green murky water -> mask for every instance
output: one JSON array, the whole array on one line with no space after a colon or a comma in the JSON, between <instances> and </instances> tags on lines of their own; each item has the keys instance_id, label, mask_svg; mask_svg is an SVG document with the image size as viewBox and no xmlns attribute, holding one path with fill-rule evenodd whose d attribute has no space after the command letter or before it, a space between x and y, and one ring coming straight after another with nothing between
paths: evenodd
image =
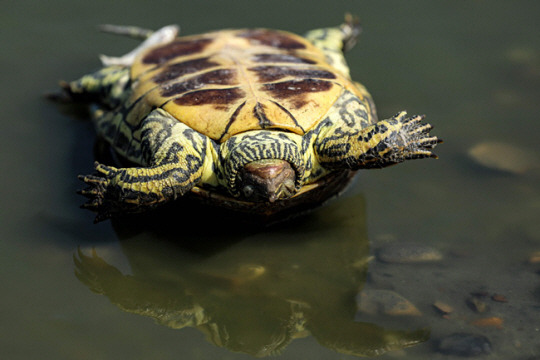
<instances>
[{"instance_id":1,"label":"green murky water","mask_svg":"<svg viewBox=\"0 0 540 360\"><path fill-rule=\"evenodd\" d=\"M295 1L209 1L168 3L164 1L77 2L56 0L48 2L4 2L0 18L2 84L1 179L1 323L0 357L7 359L45 358L50 359L247 359L272 353L283 359L347 359L392 350L381 358L428 359L448 358L437 349L440 340L455 332L486 336L491 345L491 359L532 359L540 357L540 263L534 261L534 253L540 251L540 148L538 144L540 104L540 4L536 1ZM382 118L405 108L412 113L426 113L445 143L436 150L441 159L413 162L380 171L363 172L346 195L302 220L262 231L244 227L233 221L215 222L204 211L190 216L179 212L149 219L150 226L139 221L93 225L91 214L78 209L81 199L73 192L80 186L74 175L91 171L93 132L83 113L76 117L41 99L43 93L54 89L58 79L72 79L98 66L97 53L116 55L129 51L136 42L95 32L96 23L134 24L151 28L178 22L186 34L231 27L274 27L298 32L339 23L345 10L359 14L365 29L358 46L347 55L354 78L364 83L373 94ZM409 300L422 315L411 316L357 313L355 296L373 290L389 290ZM395 243L425 245L443 254L442 260L426 263L383 263L378 254ZM432 307L439 300L453 309L445 318ZM476 312L467 303L474 292L486 311ZM474 161L467 153L478 144L476 157ZM492 300L493 293L503 295L507 302Z\"/></svg>"}]
</instances>

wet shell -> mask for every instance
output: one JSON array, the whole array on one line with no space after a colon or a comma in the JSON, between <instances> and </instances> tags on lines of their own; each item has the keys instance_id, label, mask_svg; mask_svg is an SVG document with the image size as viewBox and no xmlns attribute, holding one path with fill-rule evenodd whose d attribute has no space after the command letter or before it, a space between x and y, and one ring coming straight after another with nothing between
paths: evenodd
<instances>
[{"instance_id":1,"label":"wet shell","mask_svg":"<svg viewBox=\"0 0 540 360\"><path fill-rule=\"evenodd\" d=\"M150 49L137 58L131 69L133 92L129 101L130 112L128 116L128 123L135 125L153 108L161 107L183 123L217 141L222 142L234 135L246 131L264 129L280 129L302 135L321 120L345 88L362 97L355 86L345 77L328 64L323 53L301 37L287 32L262 29L221 31L194 36L181 37L170 43Z\"/></svg>"}]
</instances>

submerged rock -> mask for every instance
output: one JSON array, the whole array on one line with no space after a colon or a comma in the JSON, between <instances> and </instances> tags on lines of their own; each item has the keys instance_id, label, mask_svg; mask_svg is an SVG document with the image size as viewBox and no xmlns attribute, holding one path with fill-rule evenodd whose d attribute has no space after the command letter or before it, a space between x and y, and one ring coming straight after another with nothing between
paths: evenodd
<instances>
[{"instance_id":1,"label":"submerged rock","mask_svg":"<svg viewBox=\"0 0 540 360\"><path fill-rule=\"evenodd\" d=\"M488 306L486 303L481 297L473 295L474 296L472 296L466 300L467 305L474 311L478 313L483 313L487 311L488 310Z\"/></svg>"},{"instance_id":2,"label":"submerged rock","mask_svg":"<svg viewBox=\"0 0 540 360\"><path fill-rule=\"evenodd\" d=\"M472 160L485 167L495 170L517 174L523 174L535 168L540 167L540 160L538 155L516 146L500 142L484 142L474 146L468 150L468 154Z\"/></svg>"},{"instance_id":3,"label":"submerged rock","mask_svg":"<svg viewBox=\"0 0 540 360\"><path fill-rule=\"evenodd\" d=\"M372 315L381 315L379 314L397 316L418 316L422 314L411 302L395 292L390 290L364 290L356 296L357 308L360 313Z\"/></svg>"},{"instance_id":4,"label":"submerged rock","mask_svg":"<svg viewBox=\"0 0 540 360\"><path fill-rule=\"evenodd\" d=\"M540 263L540 251L534 251L529 257L529 263L533 264Z\"/></svg>"},{"instance_id":5,"label":"submerged rock","mask_svg":"<svg viewBox=\"0 0 540 360\"><path fill-rule=\"evenodd\" d=\"M441 301L435 301L433 304L433 306L440 314L445 315L449 314L453 312L453 307Z\"/></svg>"},{"instance_id":6,"label":"submerged rock","mask_svg":"<svg viewBox=\"0 0 540 360\"><path fill-rule=\"evenodd\" d=\"M493 294L491 297L492 300L498 302L507 303L508 301L508 300L504 295L500 294Z\"/></svg>"},{"instance_id":7,"label":"submerged rock","mask_svg":"<svg viewBox=\"0 0 540 360\"><path fill-rule=\"evenodd\" d=\"M491 353L492 349L491 343L488 338L482 335L463 333L455 333L441 339L438 344L438 351L446 355L465 356L476 356Z\"/></svg>"},{"instance_id":8,"label":"submerged rock","mask_svg":"<svg viewBox=\"0 0 540 360\"><path fill-rule=\"evenodd\" d=\"M378 250L378 260L388 263L413 263L439 261L443 258L442 254L437 250L431 247L413 243L409 243L395 242L387 245Z\"/></svg>"},{"instance_id":9,"label":"submerged rock","mask_svg":"<svg viewBox=\"0 0 540 360\"><path fill-rule=\"evenodd\" d=\"M477 319L471 322L472 325L480 327L492 327L496 328L501 329L503 328L503 324L504 322L502 318L498 317L490 317L486 318L483 318Z\"/></svg>"}]
</instances>

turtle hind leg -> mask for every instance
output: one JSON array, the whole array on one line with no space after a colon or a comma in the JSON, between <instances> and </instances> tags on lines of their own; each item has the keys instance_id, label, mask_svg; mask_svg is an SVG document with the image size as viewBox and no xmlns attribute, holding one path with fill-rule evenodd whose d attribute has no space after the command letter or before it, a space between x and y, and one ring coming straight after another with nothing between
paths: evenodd
<instances>
[{"instance_id":1,"label":"turtle hind leg","mask_svg":"<svg viewBox=\"0 0 540 360\"><path fill-rule=\"evenodd\" d=\"M351 49L356 45L358 38L362 31L359 18L358 16L346 12L345 17L345 23L341 24L340 29L342 33L342 48L343 52L349 51Z\"/></svg>"},{"instance_id":2,"label":"turtle hind leg","mask_svg":"<svg viewBox=\"0 0 540 360\"><path fill-rule=\"evenodd\" d=\"M141 37L143 33L146 37L147 36L143 42L136 48L123 56L117 57L113 57L104 55L100 55L100 59L104 66L118 65L125 66L131 66L135 60L136 57L148 49L155 46L168 43L175 39L179 32L179 27L176 25L172 25L166 26L154 32L150 32L147 30L138 28L107 25L106 31L135 37Z\"/></svg>"},{"instance_id":3,"label":"turtle hind leg","mask_svg":"<svg viewBox=\"0 0 540 360\"><path fill-rule=\"evenodd\" d=\"M351 49L356 43L361 30L359 23L358 17L349 14L345 14L345 23L337 27L317 29L310 31L305 34L305 38L321 50L326 56L328 63L337 69L341 71L344 75L349 76L349 69L344 59L343 52Z\"/></svg>"},{"instance_id":4,"label":"turtle hind leg","mask_svg":"<svg viewBox=\"0 0 540 360\"><path fill-rule=\"evenodd\" d=\"M151 36L154 32L153 30L141 28L141 27L129 26L106 24L102 24L98 25L98 29L103 32L111 34L118 35L126 36L131 38L144 40Z\"/></svg>"},{"instance_id":5,"label":"turtle hind leg","mask_svg":"<svg viewBox=\"0 0 540 360\"><path fill-rule=\"evenodd\" d=\"M345 16L345 22L337 27L317 29L309 31L305 34L305 38L312 42L316 46L322 50L325 51L329 50L343 53L344 52L352 49L357 42L357 39L361 32L361 28L358 16L347 13Z\"/></svg>"},{"instance_id":6,"label":"turtle hind leg","mask_svg":"<svg viewBox=\"0 0 540 360\"><path fill-rule=\"evenodd\" d=\"M127 94L126 90L129 84L129 68L118 66L109 66L92 73L82 76L81 78L71 82L61 81L59 83L61 90L57 92L46 94L46 97L51 100L62 103L70 103L77 102L90 103L92 102L101 103L111 108L118 106L124 99Z\"/></svg>"},{"instance_id":7,"label":"turtle hind leg","mask_svg":"<svg viewBox=\"0 0 540 360\"><path fill-rule=\"evenodd\" d=\"M129 68L139 54L154 46L167 43L173 40L177 35L179 31L179 27L175 25L166 26L154 32L146 29L131 27L109 25L105 25L103 31L135 37L143 37L146 39L137 48L125 55L120 57L109 57L101 54L100 58L104 67L96 72L86 75L76 81L68 82L60 81L61 92L46 94L46 97L51 100L64 103L73 102L98 102L106 104L112 108L116 106L122 102L127 94L126 89L130 82Z\"/></svg>"}]
</instances>

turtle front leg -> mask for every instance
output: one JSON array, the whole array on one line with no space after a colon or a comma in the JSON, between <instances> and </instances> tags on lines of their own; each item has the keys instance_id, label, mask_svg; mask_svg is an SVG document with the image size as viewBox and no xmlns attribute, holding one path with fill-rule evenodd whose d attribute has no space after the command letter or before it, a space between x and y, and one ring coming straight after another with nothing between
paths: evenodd
<instances>
[{"instance_id":1,"label":"turtle front leg","mask_svg":"<svg viewBox=\"0 0 540 360\"><path fill-rule=\"evenodd\" d=\"M95 162L96 175L80 175L79 179L87 184L88 188L77 192L88 198L87 202L80 207L96 213L96 223L118 215L142 212L148 210L175 199L190 190L200 178L196 172L182 181L174 176L163 176L169 171L178 170L171 166L159 166L147 168L116 168Z\"/></svg>"},{"instance_id":2,"label":"turtle front leg","mask_svg":"<svg viewBox=\"0 0 540 360\"><path fill-rule=\"evenodd\" d=\"M97 213L95 223L121 214L142 212L178 198L188 192L196 185L207 180L209 174L205 174L205 169L212 169L212 165L216 151L210 139L181 123L161 109L156 109L143 120L140 130L141 141L142 163L148 163L148 167L118 168L95 163L96 174L78 177L89 187L78 192L82 195L89 199L82 207Z\"/></svg>"},{"instance_id":3,"label":"turtle front leg","mask_svg":"<svg viewBox=\"0 0 540 360\"><path fill-rule=\"evenodd\" d=\"M322 166L329 168L346 168L355 170L360 169L381 168L396 164L411 159L438 158L431 150L442 141L435 136L429 136L429 131L433 128L430 124L422 123L424 116L416 115L407 118L404 110L389 119L380 121L361 130L348 133L340 133L333 127L323 130L320 139L316 140L315 151Z\"/></svg>"}]
</instances>

